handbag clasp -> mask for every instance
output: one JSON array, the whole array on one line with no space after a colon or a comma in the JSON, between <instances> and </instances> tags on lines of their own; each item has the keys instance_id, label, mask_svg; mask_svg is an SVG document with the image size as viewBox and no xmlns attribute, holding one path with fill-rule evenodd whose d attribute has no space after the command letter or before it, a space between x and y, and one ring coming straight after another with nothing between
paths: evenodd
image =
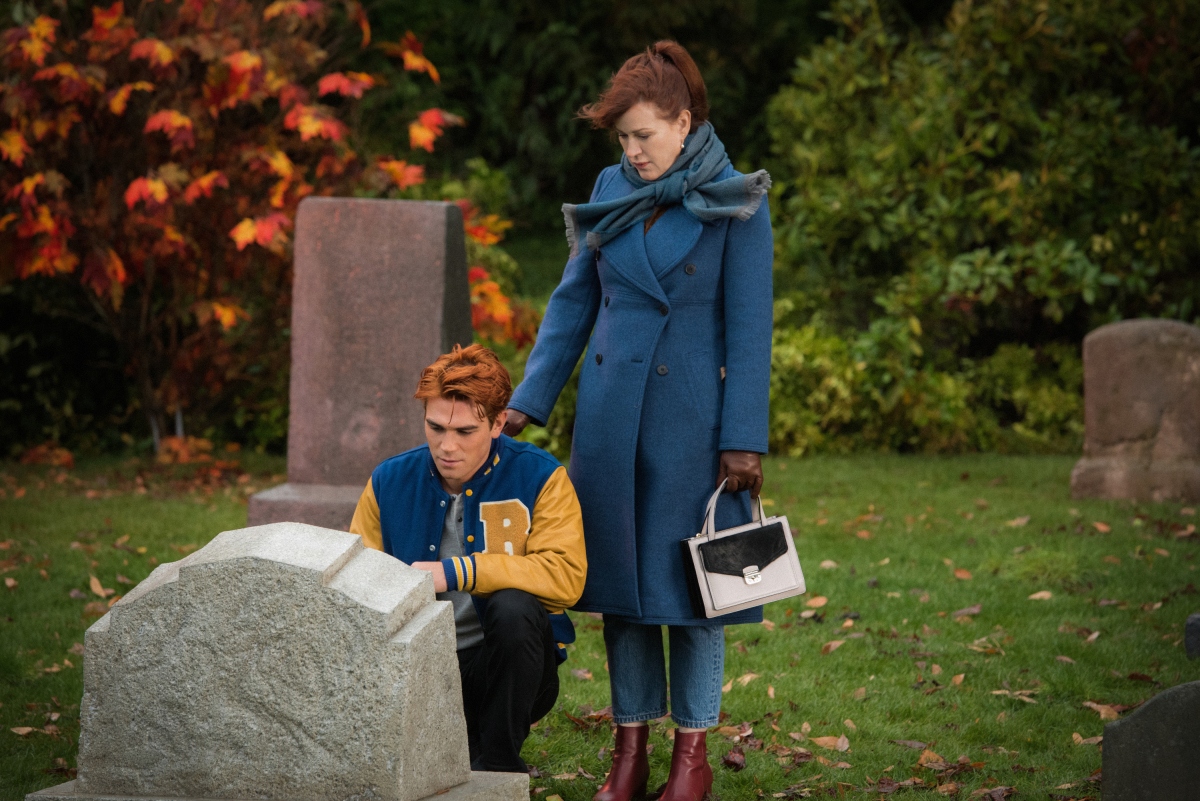
<instances>
[{"instance_id":1,"label":"handbag clasp","mask_svg":"<svg viewBox=\"0 0 1200 801\"><path fill-rule=\"evenodd\" d=\"M753 565L744 568L742 572L747 585L753 585L761 582L762 578L760 570L758 565Z\"/></svg>"}]
</instances>

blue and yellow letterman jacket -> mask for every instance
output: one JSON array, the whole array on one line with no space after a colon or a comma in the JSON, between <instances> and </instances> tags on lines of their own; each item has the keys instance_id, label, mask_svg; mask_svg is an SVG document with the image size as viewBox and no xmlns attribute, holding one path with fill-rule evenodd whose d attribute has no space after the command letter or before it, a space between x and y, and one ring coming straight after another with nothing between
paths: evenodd
<instances>
[{"instance_id":1,"label":"blue and yellow letterman jacket","mask_svg":"<svg viewBox=\"0 0 1200 801\"><path fill-rule=\"evenodd\" d=\"M515 588L531 593L547 608L556 641L562 644L574 642L574 628L564 611L579 599L586 579L586 559L580 505L565 468L553 456L535 446L502 435L494 439L488 459L471 480L463 484L465 556L443 559L448 589L470 592L482 622L488 597L500 589ZM427 444L385 460L375 469L359 501L351 525L351 532L361 535L365 546L387 553L408 564L436 559L450 498L443 488Z\"/></svg>"}]
</instances>

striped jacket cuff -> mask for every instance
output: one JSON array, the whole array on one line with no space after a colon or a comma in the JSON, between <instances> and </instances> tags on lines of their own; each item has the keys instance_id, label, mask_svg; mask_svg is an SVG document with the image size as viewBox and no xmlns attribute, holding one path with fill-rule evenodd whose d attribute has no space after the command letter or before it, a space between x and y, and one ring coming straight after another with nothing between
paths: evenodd
<instances>
[{"instance_id":1,"label":"striped jacket cuff","mask_svg":"<svg viewBox=\"0 0 1200 801\"><path fill-rule=\"evenodd\" d=\"M446 578L448 591L465 591L470 592L474 590L476 585L476 567L474 555L469 556L458 556L447 558L441 560Z\"/></svg>"}]
</instances>

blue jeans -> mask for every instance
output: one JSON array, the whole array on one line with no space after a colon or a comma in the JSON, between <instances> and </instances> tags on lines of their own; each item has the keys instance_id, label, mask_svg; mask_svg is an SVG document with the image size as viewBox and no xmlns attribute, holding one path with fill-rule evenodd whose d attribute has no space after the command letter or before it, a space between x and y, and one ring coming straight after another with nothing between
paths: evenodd
<instances>
[{"instance_id":1,"label":"blue jeans","mask_svg":"<svg viewBox=\"0 0 1200 801\"><path fill-rule=\"evenodd\" d=\"M647 721L665 716L668 710L668 685L661 626L631 623L607 614L604 619L604 633L610 677L614 721L619 724ZM669 626L671 715L678 727L705 728L717 725L719 718L724 660L724 625L709 626Z\"/></svg>"}]
</instances>

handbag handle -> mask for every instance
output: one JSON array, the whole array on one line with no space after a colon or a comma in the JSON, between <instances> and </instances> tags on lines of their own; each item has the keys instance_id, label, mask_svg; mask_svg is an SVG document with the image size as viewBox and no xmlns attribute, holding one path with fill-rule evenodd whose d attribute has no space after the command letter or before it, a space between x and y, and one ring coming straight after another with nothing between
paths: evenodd
<instances>
[{"instance_id":1,"label":"handbag handle","mask_svg":"<svg viewBox=\"0 0 1200 801\"><path fill-rule=\"evenodd\" d=\"M716 505L719 497L728 482L724 479L710 498L706 506L704 523L701 533L710 541L714 536L714 522ZM766 517L760 495L752 506L752 522L756 522L762 525Z\"/></svg>"}]
</instances>

